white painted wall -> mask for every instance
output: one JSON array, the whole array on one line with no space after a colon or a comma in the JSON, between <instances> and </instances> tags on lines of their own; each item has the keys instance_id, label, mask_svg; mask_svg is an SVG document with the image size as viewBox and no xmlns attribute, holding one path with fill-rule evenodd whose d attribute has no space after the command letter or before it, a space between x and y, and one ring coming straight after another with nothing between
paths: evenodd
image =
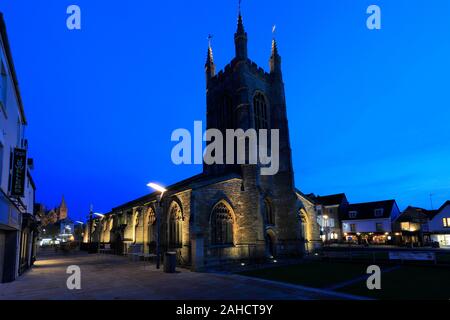
<instances>
[{"instance_id":1,"label":"white painted wall","mask_svg":"<svg viewBox=\"0 0 450 320\"><path fill-rule=\"evenodd\" d=\"M7 59L3 40L0 36L0 91L0 130L0 208L3 212L0 215L0 230L5 225L8 227L16 229L16 278L18 275L20 244L20 231L22 219L22 215L18 213L16 208L7 197L9 197L9 182L10 160L12 151L16 148L25 148L22 144L25 132L25 121L22 117L19 106L19 96L13 81L10 62ZM25 185L25 194L21 201L27 206L27 213L33 213L34 201L34 191L26 176ZM4 259L4 250L0 250L0 264ZM2 246L1 242L4 242L4 233L0 242L0 246Z\"/></svg>"},{"instance_id":2,"label":"white painted wall","mask_svg":"<svg viewBox=\"0 0 450 320\"><path fill-rule=\"evenodd\" d=\"M10 151L15 147L20 146L20 139L23 139L24 128L18 105L18 101L14 87L9 65L7 61L3 44L1 42L0 63L3 63L7 73L6 80L6 97L3 102L4 108L0 108L0 141L3 146L3 158L1 162L3 164L1 169L2 173L0 186L5 193L7 193L8 186Z\"/></svg>"},{"instance_id":3,"label":"white painted wall","mask_svg":"<svg viewBox=\"0 0 450 320\"><path fill-rule=\"evenodd\" d=\"M4 98L0 93L0 99L3 107L0 107L0 166L0 189L6 194L8 194L9 173L11 153L15 148L22 148L22 141L25 137L25 126L19 108L18 98L13 81L10 66L6 57L6 54L3 42L0 39L0 70L1 72L2 64L6 72L6 94ZM34 200L34 190L29 190L32 189L27 178L25 182L25 195L22 199L23 203L27 206L27 210L30 214L33 212Z\"/></svg>"},{"instance_id":4,"label":"white painted wall","mask_svg":"<svg viewBox=\"0 0 450 320\"><path fill-rule=\"evenodd\" d=\"M450 218L450 205L448 205L442 209L433 219L429 221L429 231L435 233L446 233L444 232L450 233L450 228L445 228L443 224L443 219L446 218Z\"/></svg>"},{"instance_id":5,"label":"white painted wall","mask_svg":"<svg viewBox=\"0 0 450 320\"><path fill-rule=\"evenodd\" d=\"M383 228L383 232L392 232L392 227L390 218L381 218L379 219L375 219L353 220L342 220L342 229L344 233L348 233L352 232L350 225L355 224L356 229L354 232L368 233L369 232L378 232L376 228L376 223L382 223Z\"/></svg>"}]
</instances>

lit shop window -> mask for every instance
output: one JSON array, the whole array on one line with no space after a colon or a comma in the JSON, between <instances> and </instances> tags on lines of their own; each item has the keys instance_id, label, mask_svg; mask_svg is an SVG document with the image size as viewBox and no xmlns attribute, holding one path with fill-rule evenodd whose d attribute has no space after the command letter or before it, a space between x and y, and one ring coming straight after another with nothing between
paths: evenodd
<instances>
[{"instance_id":1,"label":"lit shop window","mask_svg":"<svg viewBox=\"0 0 450 320\"><path fill-rule=\"evenodd\" d=\"M443 218L443 226L446 228L450 228L450 218Z\"/></svg>"}]
</instances>

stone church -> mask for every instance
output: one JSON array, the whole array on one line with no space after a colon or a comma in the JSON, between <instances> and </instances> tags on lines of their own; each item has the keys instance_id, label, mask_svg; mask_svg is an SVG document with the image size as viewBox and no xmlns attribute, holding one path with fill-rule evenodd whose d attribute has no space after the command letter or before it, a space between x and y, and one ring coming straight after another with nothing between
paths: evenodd
<instances>
[{"instance_id":1,"label":"stone church","mask_svg":"<svg viewBox=\"0 0 450 320\"><path fill-rule=\"evenodd\" d=\"M272 176L260 175L260 165L247 164L237 165L220 164L204 165L202 173L168 187L162 198L158 192L148 195L115 208L102 219L97 219L93 228L85 229L92 231L92 241L111 245L117 253L121 253L129 247L140 243L145 254L155 252L157 237L157 217L160 216L160 244L163 251L177 252L178 263L199 270L226 262L239 262L269 259L280 257L298 257L314 250L320 243L319 231L314 202L295 188L281 62L275 38L272 43L269 72L265 71L249 59L247 51L248 39L240 12L235 37L235 58L217 74L211 45L208 46L205 69L207 96L207 129L216 128L223 132L227 129L279 129L280 147L279 172Z\"/></svg>"}]
</instances>

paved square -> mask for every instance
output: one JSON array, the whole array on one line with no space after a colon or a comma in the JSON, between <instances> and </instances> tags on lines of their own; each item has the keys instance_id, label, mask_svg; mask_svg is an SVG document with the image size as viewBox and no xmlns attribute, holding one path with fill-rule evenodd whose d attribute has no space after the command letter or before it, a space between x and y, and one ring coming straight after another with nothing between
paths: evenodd
<instances>
[{"instance_id":1,"label":"paved square","mask_svg":"<svg viewBox=\"0 0 450 320\"><path fill-rule=\"evenodd\" d=\"M32 269L14 282L6 284L0 284L0 299L41 300L107 300L115 299L152 300L209 300L282 299L290 300L303 299L337 299L350 298L335 293L235 275L204 273L196 273L183 269L179 269L177 274L166 274L148 262L133 262L124 257L108 255L90 255L80 252L66 255L47 255L40 258ZM69 265L78 265L81 269L81 290L67 290L66 282L69 275L66 271Z\"/></svg>"}]
</instances>

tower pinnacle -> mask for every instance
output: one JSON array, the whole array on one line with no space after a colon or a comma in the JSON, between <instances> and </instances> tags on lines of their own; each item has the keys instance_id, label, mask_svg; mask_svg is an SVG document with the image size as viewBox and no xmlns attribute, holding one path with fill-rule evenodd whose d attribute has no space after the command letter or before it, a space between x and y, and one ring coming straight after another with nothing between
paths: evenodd
<instances>
[{"instance_id":1,"label":"tower pinnacle","mask_svg":"<svg viewBox=\"0 0 450 320\"><path fill-rule=\"evenodd\" d=\"M235 34L235 42L236 58L239 60L246 60L248 56L247 53L247 34L244 27L243 20L241 12L241 0L239 0L238 21L237 26L237 30Z\"/></svg>"},{"instance_id":2,"label":"tower pinnacle","mask_svg":"<svg viewBox=\"0 0 450 320\"><path fill-rule=\"evenodd\" d=\"M207 57L205 65L205 69L207 81L207 84L211 78L215 76L216 68L214 63L213 54L211 43L212 37L214 37L210 34L209 36L208 34L208 44Z\"/></svg>"},{"instance_id":3,"label":"tower pinnacle","mask_svg":"<svg viewBox=\"0 0 450 320\"><path fill-rule=\"evenodd\" d=\"M270 73L273 74L281 76L281 58L278 52L278 48L276 39L275 35L276 27L275 24L272 29L272 33L273 35L271 53L270 62Z\"/></svg>"}]
</instances>

